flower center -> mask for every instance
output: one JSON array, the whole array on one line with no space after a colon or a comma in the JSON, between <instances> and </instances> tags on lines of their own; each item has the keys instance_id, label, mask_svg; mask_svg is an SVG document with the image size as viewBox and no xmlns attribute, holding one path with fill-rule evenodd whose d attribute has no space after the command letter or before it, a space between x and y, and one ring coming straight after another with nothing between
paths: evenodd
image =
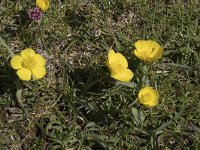
<instances>
[{"instance_id":1,"label":"flower center","mask_svg":"<svg viewBox=\"0 0 200 150\"><path fill-rule=\"evenodd\" d=\"M150 93L146 93L142 95L142 98L146 104L148 102L152 99L152 95Z\"/></svg>"},{"instance_id":2,"label":"flower center","mask_svg":"<svg viewBox=\"0 0 200 150\"><path fill-rule=\"evenodd\" d=\"M35 61L34 57L29 57L31 56L24 58L22 62L22 66L27 69L33 69L36 65L36 59Z\"/></svg>"}]
</instances>

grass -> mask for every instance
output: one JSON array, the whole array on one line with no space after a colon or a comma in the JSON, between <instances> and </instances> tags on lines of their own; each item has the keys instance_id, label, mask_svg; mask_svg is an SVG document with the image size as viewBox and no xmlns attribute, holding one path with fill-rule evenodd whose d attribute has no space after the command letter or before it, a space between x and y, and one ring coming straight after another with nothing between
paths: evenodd
<instances>
[{"instance_id":1,"label":"grass","mask_svg":"<svg viewBox=\"0 0 200 150\"><path fill-rule=\"evenodd\" d=\"M18 1L1 0L0 5L0 35L15 54L27 47L31 47L46 58L48 72L44 79L27 82L19 81L9 64L10 56L5 46L0 45L0 136L0 149L21 150L42 150L46 149L55 150L78 150L85 149L104 150L163 149L200 149L200 106L199 102L200 96L200 23L200 3L196 0L172 0L168 1L160 0L155 1L139 0L117 0L111 1L105 0L83 1L85 0L52 1L49 9L45 14L39 25L26 19L26 11L35 6L34 2L16 0ZM147 75L142 82L147 82L158 90L161 96L158 106L150 109L140 105L137 101L137 94L141 84L139 77L143 70L143 64L130 53L133 49L133 43L139 39L152 39L157 41L164 47L164 53L162 59L150 65ZM105 63L107 52L111 47L128 58L130 68L135 74L133 81L128 86L111 79Z\"/></svg>"}]
</instances>

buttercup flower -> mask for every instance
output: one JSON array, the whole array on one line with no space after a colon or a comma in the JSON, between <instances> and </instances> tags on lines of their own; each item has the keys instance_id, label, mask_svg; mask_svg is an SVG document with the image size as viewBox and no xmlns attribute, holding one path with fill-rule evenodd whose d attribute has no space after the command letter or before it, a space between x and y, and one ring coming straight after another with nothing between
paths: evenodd
<instances>
[{"instance_id":1,"label":"buttercup flower","mask_svg":"<svg viewBox=\"0 0 200 150\"><path fill-rule=\"evenodd\" d=\"M140 59L146 61L144 62L150 63L157 60L161 58L163 52L163 48L156 42L151 40L138 40L135 44L136 49L131 53L133 53Z\"/></svg>"},{"instance_id":2,"label":"buttercup flower","mask_svg":"<svg viewBox=\"0 0 200 150\"><path fill-rule=\"evenodd\" d=\"M47 10L49 7L49 0L36 0L36 6L42 10L43 12Z\"/></svg>"},{"instance_id":3,"label":"buttercup flower","mask_svg":"<svg viewBox=\"0 0 200 150\"><path fill-rule=\"evenodd\" d=\"M28 13L29 19L34 20L38 20L42 17L42 13L39 8L34 8L28 11Z\"/></svg>"},{"instance_id":4,"label":"buttercup flower","mask_svg":"<svg viewBox=\"0 0 200 150\"><path fill-rule=\"evenodd\" d=\"M106 63L111 72L111 77L112 77L117 80L125 82L129 82L133 77L134 76L133 72L129 69L127 69L128 67L128 63L126 58L120 53L115 53L115 51L111 49L108 54L108 59Z\"/></svg>"},{"instance_id":5,"label":"buttercup flower","mask_svg":"<svg viewBox=\"0 0 200 150\"><path fill-rule=\"evenodd\" d=\"M12 67L17 70L17 74L21 80L29 81L31 78L32 75L34 77L32 78L38 79L42 78L46 74L46 70L44 66L45 66L45 60L40 54L36 54L34 50L30 48L27 48L22 51L21 51L20 55L14 55L16 56L12 57L11 62L10 61Z\"/></svg>"},{"instance_id":6,"label":"buttercup flower","mask_svg":"<svg viewBox=\"0 0 200 150\"><path fill-rule=\"evenodd\" d=\"M138 98L139 98L139 102L147 107L152 107L157 105L158 103L159 98L159 94L158 91L149 86L147 86L143 88L139 91Z\"/></svg>"}]
</instances>

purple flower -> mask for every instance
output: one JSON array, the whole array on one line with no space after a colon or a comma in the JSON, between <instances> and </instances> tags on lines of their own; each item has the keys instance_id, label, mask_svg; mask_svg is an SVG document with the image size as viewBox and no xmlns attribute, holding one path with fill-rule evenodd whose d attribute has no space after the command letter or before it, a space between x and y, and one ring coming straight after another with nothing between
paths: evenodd
<instances>
[{"instance_id":1,"label":"purple flower","mask_svg":"<svg viewBox=\"0 0 200 150\"><path fill-rule=\"evenodd\" d=\"M37 8L30 9L28 12L29 19L34 20L38 20L42 17L42 13L39 8L35 7Z\"/></svg>"}]
</instances>

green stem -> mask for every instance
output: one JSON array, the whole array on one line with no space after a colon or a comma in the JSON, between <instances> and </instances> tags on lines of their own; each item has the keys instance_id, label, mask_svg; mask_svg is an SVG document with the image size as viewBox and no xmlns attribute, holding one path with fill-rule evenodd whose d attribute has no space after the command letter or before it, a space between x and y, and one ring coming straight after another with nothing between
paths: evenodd
<instances>
[{"instance_id":1,"label":"green stem","mask_svg":"<svg viewBox=\"0 0 200 150\"><path fill-rule=\"evenodd\" d=\"M42 18L40 22L38 22L39 29L40 39L42 43L42 46L45 51L47 51L44 41L42 37L42 27L41 26Z\"/></svg>"},{"instance_id":2,"label":"green stem","mask_svg":"<svg viewBox=\"0 0 200 150\"><path fill-rule=\"evenodd\" d=\"M17 90L16 95L18 102L24 114L25 114L27 118L28 120L28 115L26 110L22 101L22 87L21 83L19 79L16 79L15 82Z\"/></svg>"},{"instance_id":3,"label":"green stem","mask_svg":"<svg viewBox=\"0 0 200 150\"><path fill-rule=\"evenodd\" d=\"M141 80L142 86L148 85L149 84L148 73L149 75L149 70L150 66L145 64L142 66L142 76Z\"/></svg>"},{"instance_id":4,"label":"green stem","mask_svg":"<svg viewBox=\"0 0 200 150\"><path fill-rule=\"evenodd\" d=\"M2 45L7 49L10 54L11 58L14 54L12 51L2 38L0 35L0 41L1 45Z\"/></svg>"},{"instance_id":5,"label":"green stem","mask_svg":"<svg viewBox=\"0 0 200 150\"><path fill-rule=\"evenodd\" d=\"M84 89L84 93L85 92L93 86L93 85L107 77L109 75L104 75L106 76L103 76L100 78L91 83L86 85Z\"/></svg>"}]
</instances>

